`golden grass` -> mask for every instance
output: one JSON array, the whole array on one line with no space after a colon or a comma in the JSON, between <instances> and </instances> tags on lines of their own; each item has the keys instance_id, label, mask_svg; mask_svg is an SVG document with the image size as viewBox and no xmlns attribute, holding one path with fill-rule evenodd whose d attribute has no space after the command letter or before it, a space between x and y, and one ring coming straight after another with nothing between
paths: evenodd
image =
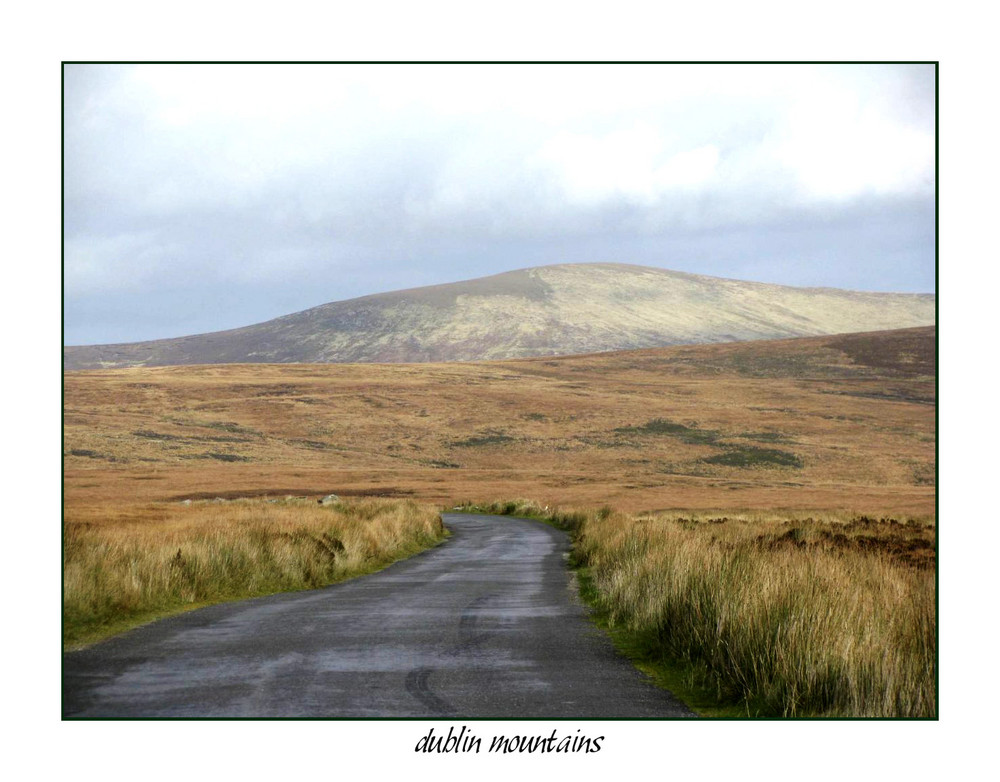
<instances>
[{"instance_id":1,"label":"golden grass","mask_svg":"<svg viewBox=\"0 0 1000 782\"><path fill-rule=\"evenodd\" d=\"M584 566L597 594L597 601L612 625L625 628L648 660L684 665L700 686L714 691L720 704L736 704L749 716L936 717L936 626L933 524L925 520L884 520L774 514L659 514L635 516L604 509L600 511L565 513L523 501L482 506L485 511L547 518L574 529L576 562Z\"/></svg>"},{"instance_id":2,"label":"golden grass","mask_svg":"<svg viewBox=\"0 0 1000 782\"><path fill-rule=\"evenodd\" d=\"M285 591L312 588L371 571L439 542L446 535L437 509L407 501L370 499L320 507L314 500L207 502L147 505L110 513L98 506L67 511L64 530L64 644L71 645L91 641L147 619L196 605Z\"/></svg>"},{"instance_id":3,"label":"golden grass","mask_svg":"<svg viewBox=\"0 0 1000 782\"><path fill-rule=\"evenodd\" d=\"M67 373L65 377L65 485L67 505L298 493L401 497L444 504L482 496L531 496L550 504L610 504L629 512L665 508L843 508L862 513L933 514L935 494L934 330L918 329L865 339L839 337L670 348L586 356L462 364L380 365L249 365L193 366Z\"/></svg>"}]
</instances>

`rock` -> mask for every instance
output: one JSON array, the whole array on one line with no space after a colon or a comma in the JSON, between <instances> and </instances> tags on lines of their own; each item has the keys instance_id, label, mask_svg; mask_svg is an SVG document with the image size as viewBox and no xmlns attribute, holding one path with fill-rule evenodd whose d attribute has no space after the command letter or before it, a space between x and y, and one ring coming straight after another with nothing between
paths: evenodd
<instances>
[{"instance_id":1,"label":"rock","mask_svg":"<svg viewBox=\"0 0 1000 782\"><path fill-rule=\"evenodd\" d=\"M339 504L341 503L341 499L336 494L330 494L317 501L319 504L325 506Z\"/></svg>"},{"instance_id":2,"label":"rock","mask_svg":"<svg viewBox=\"0 0 1000 782\"><path fill-rule=\"evenodd\" d=\"M193 503L191 499L185 499L180 502L180 504L187 506L189 506Z\"/></svg>"}]
</instances>

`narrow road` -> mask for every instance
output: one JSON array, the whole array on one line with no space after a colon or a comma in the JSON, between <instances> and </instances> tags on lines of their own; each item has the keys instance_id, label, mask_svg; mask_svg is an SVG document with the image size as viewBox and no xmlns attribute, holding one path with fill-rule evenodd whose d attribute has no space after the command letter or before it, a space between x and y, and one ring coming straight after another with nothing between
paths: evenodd
<instances>
[{"instance_id":1,"label":"narrow road","mask_svg":"<svg viewBox=\"0 0 1000 782\"><path fill-rule=\"evenodd\" d=\"M541 523L507 517L444 514L453 536L443 545L371 575L318 590L278 595L209 607L156 622L90 648L63 655L63 708L65 717L202 717L653 718L693 716L683 704L648 682L587 619L566 566L567 535Z\"/></svg>"}]
</instances>

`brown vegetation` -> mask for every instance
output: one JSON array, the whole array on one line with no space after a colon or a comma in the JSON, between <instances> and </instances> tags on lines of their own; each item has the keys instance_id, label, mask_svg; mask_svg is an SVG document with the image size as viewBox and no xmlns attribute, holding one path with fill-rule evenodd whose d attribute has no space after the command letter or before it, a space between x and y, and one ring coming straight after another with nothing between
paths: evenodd
<instances>
[{"instance_id":1,"label":"brown vegetation","mask_svg":"<svg viewBox=\"0 0 1000 782\"><path fill-rule=\"evenodd\" d=\"M551 504L609 504L630 511L676 508L746 508L846 509L867 515L928 516L934 514L935 440L934 328L876 334L667 348L583 356L465 364L375 365L228 365L75 372L65 374L65 494L67 506L174 502L186 498L301 495L390 496L444 503L494 496L530 496Z\"/></svg>"}]
</instances>

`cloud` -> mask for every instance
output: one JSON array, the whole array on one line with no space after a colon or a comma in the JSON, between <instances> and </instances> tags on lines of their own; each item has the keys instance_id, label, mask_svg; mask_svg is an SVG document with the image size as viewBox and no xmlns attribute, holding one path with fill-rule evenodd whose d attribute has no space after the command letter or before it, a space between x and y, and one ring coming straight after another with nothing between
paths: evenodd
<instances>
[{"instance_id":1,"label":"cloud","mask_svg":"<svg viewBox=\"0 0 1000 782\"><path fill-rule=\"evenodd\" d=\"M818 239L831 219L852 215L840 230L861 237L875 214L902 215L897 205L934 202L934 88L932 66L535 66L75 65L66 67L65 198L66 299L92 313L98 297L113 311L116 295L140 295L163 302L164 313L181 297L227 300L226 290L242 290L240 302L214 308L203 319L215 328L240 325L324 300L496 272L540 262L620 260L675 267L679 260L650 248L688 246L706 270L717 267L705 253L722 251L708 236L760 237L742 263L727 264L732 276L777 281L828 278L831 259ZM872 259L863 280L845 256L840 285L902 288L916 252L926 266L928 249L899 231L912 224L904 219L890 234L900 243ZM151 335L125 306L118 325L109 314L97 332L67 306L67 340L129 340ZM818 238L812 249L804 238L794 273L784 272L773 225L795 225Z\"/></svg>"},{"instance_id":2,"label":"cloud","mask_svg":"<svg viewBox=\"0 0 1000 782\"><path fill-rule=\"evenodd\" d=\"M713 144L704 144L691 148L671 148L665 134L645 122L630 127L615 129L603 135L560 132L547 141L534 159L545 173L556 178L567 201L573 204L591 204L612 198L623 197L645 204L652 204L661 196L672 191L708 186L719 162L719 151Z\"/></svg>"},{"instance_id":3,"label":"cloud","mask_svg":"<svg viewBox=\"0 0 1000 782\"><path fill-rule=\"evenodd\" d=\"M791 108L782 125L775 157L795 172L806 193L816 200L840 200L873 193L883 195L918 192L933 194L934 151L934 127L930 122L917 126L899 123L872 95L866 98L857 92L840 87L803 100Z\"/></svg>"}]
</instances>

